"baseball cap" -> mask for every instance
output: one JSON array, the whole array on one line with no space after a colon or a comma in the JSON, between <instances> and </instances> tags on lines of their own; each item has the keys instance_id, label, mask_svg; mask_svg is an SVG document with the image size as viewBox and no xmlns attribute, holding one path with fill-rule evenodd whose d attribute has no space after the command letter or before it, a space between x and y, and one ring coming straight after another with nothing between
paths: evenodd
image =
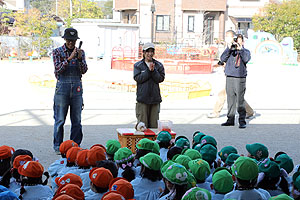
<instances>
[{"instance_id":1,"label":"baseball cap","mask_svg":"<svg viewBox=\"0 0 300 200\"><path fill-rule=\"evenodd\" d=\"M158 143L154 141L152 142L154 143L152 152L157 154L160 155L160 147Z\"/></svg>"},{"instance_id":2,"label":"baseball cap","mask_svg":"<svg viewBox=\"0 0 300 200\"><path fill-rule=\"evenodd\" d=\"M279 177L281 172L280 173L280 168L279 164L271 160L269 159L271 158L266 158L266 159L262 161L259 165L259 172L262 172L268 177L274 178Z\"/></svg>"},{"instance_id":3,"label":"baseball cap","mask_svg":"<svg viewBox=\"0 0 300 200\"><path fill-rule=\"evenodd\" d=\"M221 168L217 168L213 174L212 179L212 183L214 187L214 188L217 192L222 193L224 194L229 192L232 191L234 185L232 177L230 170L226 168L220 167Z\"/></svg>"},{"instance_id":4,"label":"baseball cap","mask_svg":"<svg viewBox=\"0 0 300 200\"><path fill-rule=\"evenodd\" d=\"M168 160L164 162L161 167L161 172L162 174L166 171L168 167L174 164L175 164L175 162L171 160Z\"/></svg>"},{"instance_id":5,"label":"baseball cap","mask_svg":"<svg viewBox=\"0 0 300 200\"><path fill-rule=\"evenodd\" d=\"M68 195L77 200L84 200L84 193L78 185L72 184L66 184L65 186L61 188L61 189L57 195L57 196L54 197L53 200L60 195L64 194Z\"/></svg>"},{"instance_id":6,"label":"baseball cap","mask_svg":"<svg viewBox=\"0 0 300 200\"><path fill-rule=\"evenodd\" d=\"M68 173L68 174L63 175L65 176L55 178L55 182L58 186L59 187L63 186L67 184L73 184L77 185L81 188L83 184L81 179L80 176L77 175L72 173Z\"/></svg>"},{"instance_id":7,"label":"baseball cap","mask_svg":"<svg viewBox=\"0 0 300 200\"><path fill-rule=\"evenodd\" d=\"M126 163L134 158L134 155L131 150L126 147L118 149L114 156L114 159L117 164Z\"/></svg>"},{"instance_id":8,"label":"baseball cap","mask_svg":"<svg viewBox=\"0 0 300 200\"><path fill-rule=\"evenodd\" d=\"M0 160L5 160L3 159L11 158L14 152L14 148L4 145L2 146L0 146Z\"/></svg>"},{"instance_id":9,"label":"baseball cap","mask_svg":"<svg viewBox=\"0 0 300 200\"><path fill-rule=\"evenodd\" d=\"M34 178L38 178L43 176L44 169L42 165L39 162L35 161L27 161L26 163L18 168L18 173L21 175L28 177Z\"/></svg>"},{"instance_id":10,"label":"baseball cap","mask_svg":"<svg viewBox=\"0 0 300 200\"><path fill-rule=\"evenodd\" d=\"M227 157L225 162L226 164L231 166L238 157L240 157L240 155L233 153L232 153L227 156L229 157Z\"/></svg>"},{"instance_id":11,"label":"baseball cap","mask_svg":"<svg viewBox=\"0 0 300 200\"><path fill-rule=\"evenodd\" d=\"M292 172L294 168L294 164L292 159L286 154L282 154L278 156L275 159L275 160L280 162L279 164L281 168L285 169L288 174Z\"/></svg>"},{"instance_id":12,"label":"baseball cap","mask_svg":"<svg viewBox=\"0 0 300 200\"><path fill-rule=\"evenodd\" d=\"M167 131L162 131L158 133L157 137L157 141L160 142L170 142L172 138L171 134Z\"/></svg>"},{"instance_id":13,"label":"baseball cap","mask_svg":"<svg viewBox=\"0 0 300 200\"><path fill-rule=\"evenodd\" d=\"M167 179L167 180L173 184L180 185L184 185L188 183L188 173L185 167L177 163L170 165L163 174L163 177Z\"/></svg>"},{"instance_id":14,"label":"baseball cap","mask_svg":"<svg viewBox=\"0 0 300 200\"><path fill-rule=\"evenodd\" d=\"M207 161L206 161L202 159L196 159L198 160L193 160L188 163L189 167L191 172L197 180L201 180L202 181L206 179L210 174L210 167Z\"/></svg>"},{"instance_id":15,"label":"baseball cap","mask_svg":"<svg viewBox=\"0 0 300 200\"><path fill-rule=\"evenodd\" d=\"M193 138L194 144L196 143L198 143L196 144L201 143L202 138L206 135L205 134L201 132L196 132L198 133L194 134Z\"/></svg>"},{"instance_id":16,"label":"baseball cap","mask_svg":"<svg viewBox=\"0 0 300 200\"><path fill-rule=\"evenodd\" d=\"M103 149L106 153L106 147L101 144L94 144L93 147L92 145L90 149L93 149L95 147L99 147L103 148Z\"/></svg>"},{"instance_id":17,"label":"baseball cap","mask_svg":"<svg viewBox=\"0 0 300 200\"><path fill-rule=\"evenodd\" d=\"M106 193L102 196L101 200L125 200L125 199L119 192L115 191L110 191Z\"/></svg>"},{"instance_id":18,"label":"baseball cap","mask_svg":"<svg viewBox=\"0 0 300 200\"><path fill-rule=\"evenodd\" d=\"M242 180L252 180L258 177L258 167L254 160L248 157L240 156L234 163L231 169L232 169L232 171L233 175Z\"/></svg>"},{"instance_id":19,"label":"baseball cap","mask_svg":"<svg viewBox=\"0 0 300 200\"><path fill-rule=\"evenodd\" d=\"M7 200L18 200L19 199L17 195L14 193L10 191L3 191L5 192L1 192L0 195L0 199Z\"/></svg>"},{"instance_id":20,"label":"baseball cap","mask_svg":"<svg viewBox=\"0 0 300 200\"><path fill-rule=\"evenodd\" d=\"M87 156L87 160L89 164L89 165L94 166L96 166L97 161L107 160L106 159L106 157L104 149L98 146L96 146L92 148L88 151Z\"/></svg>"},{"instance_id":21,"label":"baseball cap","mask_svg":"<svg viewBox=\"0 0 300 200\"><path fill-rule=\"evenodd\" d=\"M125 179L120 177L119 177L112 180L109 185L109 191L116 191L120 193L126 199L133 199L134 197L134 190L132 184Z\"/></svg>"},{"instance_id":22,"label":"baseball cap","mask_svg":"<svg viewBox=\"0 0 300 200\"><path fill-rule=\"evenodd\" d=\"M62 154L66 154L68 150L72 147L78 147L78 144L72 140L67 140L63 142L60 144L59 150L61 153Z\"/></svg>"},{"instance_id":23,"label":"baseball cap","mask_svg":"<svg viewBox=\"0 0 300 200\"><path fill-rule=\"evenodd\" d=\"M67 152L66 154L67 162L71 163L75 163L77 157L77 153L81 150L83 149L79 147L71 147Z\"/></svg>"},{"instance_id":24,"label":"baseball cap","mask_svg":"<svg viewBox=\"0 0 300 200\"><path fill-rule=\"evenodd\" d=\"M281 195L274 196L269 199L270 200L294 200L294 199L286 194L279 194Z\"/></svg>"},{"instance_id":25,"label":"baseball cap","mask_svg":"<svg viewBox=\"0 0 300 200\"><path fill-rule=\"evenodd\" d=\"M104 168L94 168L90 171L89 175L91 182L98 187L103 188L108 188L109 186L110 181L113 179L113 176L109 170Z\"/></svg>"},{"instance_id":26,"label":"baseball cap","mask_svg":"<svg viewBox=\"0 0 300 200\"><path fill-rule=\"evenodd\" d=\"M201 145L200 154L202 155L202 159L205 160L210 163L211 162L215 161L217 156L217 149L213 144L209 143L206 143Z\"/></svg>"},{"instance_id":27,"label":"baseball cap","mask_svg":"<svg viewBox=\"0 0 300 200\"><path fill-rule=\"evenodd\" d=\"M160 170L163 163L163 162L159 155L150 152L150 153L147 154L139 159L140 163L146 167L152 170L156 171Z\"/></svg>"},{"instance_id":28,"label":"baseball cap","mask_svg":"<svg viewBox=\"0 0 300 200\"><path fill-rule=\"evenodd\" d=\"M202 145L207 143L211 144L216 147L217 147L217 142L214 137L207 135L203 137L202 136L201 143Z\"/></svg>"},{"instance_id":29,"label":"baseball cap","mask_svg":"<svg viewBox=\"0 0 300 200\"><path fill-rule=\"evenodd\" d=\"M141 139L136 145L137 150L138 149L145 150L153 151L154 143L153 141L146 138Z\"/></svg>"},{"instance_id":30,"label":"baseball cap","mask_svg":"<svg viewBox=\"0 0 300 200\"><path fill-rule=\"evenodd\" d=\"M183 155L178 155L174 161L177 163L181 164L182 165L187 169L189 169L188 163L192 160L189 156Z\"/></svg>"},{"instance_id":31,"label":"baseball cap","mask_svg":"<svg viewBox=\"0 0 300 200\"><path fill-rule=\"evenodd\" d=\"M235 153L236 154L238 153L236 148L232 146L226 146L222 148L220 152L218 152L218 154L223 162L225 162L227 158L231 153Z\"/></svg>"},{"instance_id":32,"label":"baseball cap","mask_svg":"<svg viewBox=\"0 0 300 200\"><path fill-rule=\"evenodd\" d=\"M13 168L16 169L17 169L21 166L23 165L28 161L32 161L32 158L28 155L20 155L16 157L15 158L13 164Z\"/></svg>"},{"instance_id":33,"label":"baseball cap","mask_svg":"<svg viewBox=\"0 0 300 200\"><path fill-rule=\"evenodd\" d=\"M79 151L78 152L76 158L76 164L81 167L88 167L89 165L87 157L87 155L89 151L88 149L84 149Z\"/></svg>"},{"instance_id":34,"label":"baseball cap","mask_svg":"<svg viewBox=\"0 0 300 200\"><path fill-rule=\"evenodd\" d=\"M189 157L193 160L197 159L201 159L202 157L199 151L198 151L194 149L187 149L184 153L183 155L185 155Z\"/></svg>"},{"instance_id":35,"label":"baseball cap","mask_svg":"<svg viewBox=\"0 0 300 200\"><path fill-rule=\"evenodd\" d=\"M113 154L120 148L121 148L121 145L119 141L117 140L108 140L106 143L106 147L107 151L106 151L107 153L112 155Z\"/></svg>"},{"instance_id":36,"label":"baseball cap","mask_svg":"<svg viewBox=\"0 0 300 200\"><path fill-rule=\"evenodd\" d=\"M260 143L255 143L251 144L247 144L246 147L247 151L253 156L255 157L255 159L259 161L260 160L268 157L269 153L267 147L264 145Z\"/></svg>"},{"instance_id":37,"label":"baseball cap","mask_svg":"<svg viewBox=\"0 0 300 200\"><path fill-rule=\"evenodd\" d=\"M293 183L295 187L299 192L300 190L300 172L296 172L296 174L295 172L292 178L293 180Z\"/></svg>"},{"instance_id":38,"label":"baseball cap","mask_svg":"<svg viewBox=\"0 0 300 200\"><path fill-rule=\"evenodd\" d=\"M197 183L197 181L193 174L189 171L187 169L188 176L188 180L187 189L189 189L195 187Z\"/></svg>"},{"instance_id":39,"label":"baseball cap","mask_svg":"<svg viewBox=\"0 0 300 200\"><path fill-rule=\"evenodd\" d=\"M202 188L196 187L190 189L183 195L182 200L211 200L211 193L207 190Z\"/></svg>"},{"instance_id":40,"label":"baseball cap","mask_svg":"<svg viewBox=\"0 0 300 200\"><path fill-rule=\"evenodd\" d=\"M149 43L145 43L143 46L143 51L145 51L151 48L154 49L155 49L155 45L153 43L147 42Z\"/></svg>"},{"instance_id":41,"label":"baseball cap","mask_svg":"<svg viewBox=\"0 0 300 200\"><path fill-rule=\"evenodd\" d=\"M78 36L78 33L76 29L72 28L67 28L66 30L65 28L64 35L61 37L65 39L75 40L80 39Z\"/></svg>"},{"instance_id":42,"label":"baseball cap","mask_svg":"<svg viewBox=\"0 0 300 200\"><path fill-rule=\"evenodd\" d=\"M190 143L188 139L186 138L181 138L177 140L176 139L175 146L183 148L183 149L190 148Z\"/></svg>"},{"instance_id":43,"label":"baseball cap","mask_svg":"<svg viewBox=\"0 0 300 200\"><path fill-rule=\"evenodd\" d=\"M72 197L66 194L61 194L52 199L55 200L53 199L58 200L77 200Z\"/></svg>"}]
</instances>

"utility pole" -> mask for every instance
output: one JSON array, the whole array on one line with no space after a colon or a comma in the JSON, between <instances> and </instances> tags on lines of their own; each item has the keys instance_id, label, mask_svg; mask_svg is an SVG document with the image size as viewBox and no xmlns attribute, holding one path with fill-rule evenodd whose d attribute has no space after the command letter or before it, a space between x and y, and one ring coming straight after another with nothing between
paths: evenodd
<instances>
[{"instance_id":1,"label":"utility pole","mask_svg":"<svg viewBox=\"0 0 300 200\"><path fill-rule=\"evenodd\" d=\"M151 19L152 20L151 23L151 43L153 43L154 33L154 12L156 11L155 7L154 0L152 0L151 9L150 10L152 14Z\"/></svg>"}]
</instances>

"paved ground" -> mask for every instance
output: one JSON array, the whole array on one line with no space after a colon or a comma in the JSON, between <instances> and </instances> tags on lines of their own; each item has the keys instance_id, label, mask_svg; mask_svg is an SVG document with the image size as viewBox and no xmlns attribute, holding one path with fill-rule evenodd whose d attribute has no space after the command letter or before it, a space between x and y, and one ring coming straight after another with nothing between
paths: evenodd
<instances>
[{"instance_id":1,"label":"paved ground","mask_svg":"<svg viewBox=\"0 0 300 200\"><path fill-rule=\"evenodd\" d=\"M239 153L246 153L245 146L248 143L260 142L266 144L272 156L278 151L285 151L294 159L295 164L300 164L300 156L298 152L300 143L300 96L298 87L300 83L300 66L282 66L274 64L262 64L249 65L249 75L247 79L247 90L246 99L255 110L257 114L256 118L250 120L247 129L241 131L236 127L221 127L220 124L226 120L226 110L222 110L222 116L217 119L207 119L206 114L210 112L216 100L216 95L188 100L164 99L162 106L160 118L172 120L174 124L174 130L179 135L185 135L190 138L194 131L200 130L217 138L219 149L227 145L232 145L238 148ZM25 148L32 151L46 168L58 157L52 152L52 139L53 119L52 106L54 89L29 84L29 79L34 76L43 77L53 77L53 67L51 61L21 62L0 61L0 86L1 90L0 117L0 145L9 145L18 148ZM83 148L87 148L96 143L105 144L106 140L117 137L115 129L121 127L133 127L136 121L134 108L135 104L135 94L107 89L96 83L106 80L132 80L132 72L123 72L108 70L106 62L102 61L89 61L89 70L84 79L84 96L85 108L83 112L82 121L84 133ZM209 75L167 75L167 79L181 79L207 81L212 82L214 94L224 81L222 73L214 73ZM69 138L69 119L65 128L66 133L65 140Z\"/></svg>"}]
</instances>

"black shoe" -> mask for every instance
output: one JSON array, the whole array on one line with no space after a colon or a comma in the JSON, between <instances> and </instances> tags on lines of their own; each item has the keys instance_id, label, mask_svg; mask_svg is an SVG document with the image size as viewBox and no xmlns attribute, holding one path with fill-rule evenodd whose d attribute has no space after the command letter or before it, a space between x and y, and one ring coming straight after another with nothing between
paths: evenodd
<instances>
[{"instance_id":1,"label":"black shoe","mask_svg":"<svg viewBox=\"0 0 300 200\"><path fill-rule=\"evenodd\" d=\"M234 126L234 123L226 122L224 123L222 123L221 126Z\"/></svg>"},{"instance_id":2,"label":"black shoe","mask_svg":"<svg viewBox=\"0 0 300 200\"><path fill-rule=\"evenodd\" d=\"M246 124L240 124L239 127L241 129L245 129L246 128Z\"/></svg>"}]
</instances>

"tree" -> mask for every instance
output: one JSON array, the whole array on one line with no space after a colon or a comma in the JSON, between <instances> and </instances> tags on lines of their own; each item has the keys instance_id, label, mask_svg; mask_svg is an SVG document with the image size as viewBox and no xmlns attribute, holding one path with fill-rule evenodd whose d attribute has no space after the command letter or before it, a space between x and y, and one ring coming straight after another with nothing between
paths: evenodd
<instances>
[{"instance_id":1,"label":"tree","mask_svg":"<svg viewBox=\"0 0 300 200\"><path fill-rule=\"evenodd\" d=\"M109 0L105 2L103 8L103 16L108 18L112 18L113 12L112 13L113 7L113 1L111 0Z\"/></svg>"},{"instance_id":2,"label":"tree","mask_svg":"<svg viewBox=\"0 0 300 200\"><path fill-rule=\"evenodd\" d=\"M30 0L29 3L30 1L30 6L31 8L35 8L39 10L41 13L46 14L55 14L55 0Z\"/></svg>"},{"instance_id":3,"label":"tree","mask_svg":"<svg viewBox=\"0 0 300 200\"><path fill-rule=\"evenodd\" d=\"M265 6L261 12L261 13L254 16L253 19L254 31L263 31L272 33L279 42L285 37L292 37L294 41L294 44L299 53L300 49L300 0L291 0L289 1L284 1L280 3L270 3Z\"/></svg>"},{"instance_id":4,"label":"tree","mask_svg":"<svg viewBox=\"0 0 300 200\"><path fill-rule=\"evenodd\" d=\"M19 31L18 34L24 36L28 36L32 37L32 45L34 48L38 53L38 55L42 55L42 56L47 54L47 48L51 47L52 42L50 38L53 32L53 30L57 28L56 21L48 14L41 14L41 13L38 9L34 8L33 9L29 9L28 12L24 13L19 12L15 14L14 19L15 17L15 22L14 26L18 28Z\"/></svg>"},{"instance_id":5,"label":"tree","mask_svg":"<svg viewBox=\"0 0 300 200\"><path fill-rule=\"evenodd\" d=\"M59 1L59 6L58 15L63 18L67 25L65 26L69 27L71 23L72 19L79 18L92 18L99 19L103 17L103 14L101 8L97 6L96 2L94 2L87 0L63 0ZM72 1L72 16L70 16L70 1Z\"/></svg>"}]
</instances>

